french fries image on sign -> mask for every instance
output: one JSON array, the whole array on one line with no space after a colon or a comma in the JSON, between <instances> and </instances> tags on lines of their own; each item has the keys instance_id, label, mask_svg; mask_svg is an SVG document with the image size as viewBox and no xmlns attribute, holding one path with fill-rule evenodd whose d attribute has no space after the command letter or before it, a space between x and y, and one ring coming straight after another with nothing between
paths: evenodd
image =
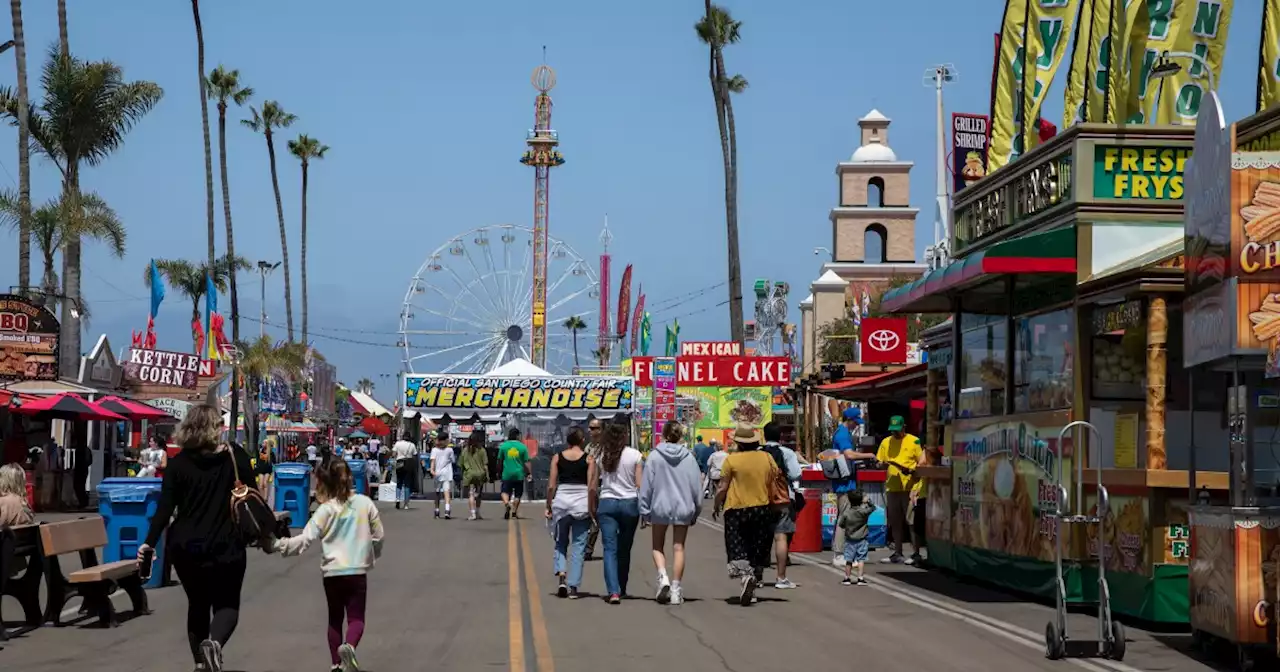
<instances>
[{"instance_id":1,"label":"french fries image on sign","mask_svg":"<svg viewBox=\"0 0 1280 672\"><path fill-rule=\"evenodd\" d=\"M1241 208L1240 213L1245 222L1244 231L1250 240L1260 243L1273 242L1280 238L1280 183L1263 181L1257 186L1252 203Z\"/></svg>"},{"instance_id":2,"label":"french fries image on sign","mask_svg":"<svg viewBox=\"0 0 1280 672\"><path fill-rule=\"evenodd\" d=\"M1280 336L1280 295L1272 293L1266 296L1258 310L1249 314L1250 319L1255 337L1260 341L1264 342Z\"/></svg>"}]
</instances>

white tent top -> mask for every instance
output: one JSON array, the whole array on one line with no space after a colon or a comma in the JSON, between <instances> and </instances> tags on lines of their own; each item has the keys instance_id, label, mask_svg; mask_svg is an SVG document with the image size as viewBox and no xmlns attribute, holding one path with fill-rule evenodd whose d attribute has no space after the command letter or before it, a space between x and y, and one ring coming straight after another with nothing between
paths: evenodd
<instances>
[{"instance_id":1,"label":"white tent top","mask_svg":"<svg viewBox=\"0 0 1280 672\"><path fill-rule=\"evenodd\" d=\"M374 399L369 395L356 390L351 390L349 395L353 398L364 408L376 416L387 415L394 415L389 410Z\"/></svg>"},{"instance_id":2,"label":"white tent top","mask_svg":"<svg viewBox=\"0 0 1280 672\"><path fill-rule=\"evenodd\" d=\"M547 371L522 358L516 358L484 374L486 376L512 376L535 377L554 377L554 375Z\"/></svg>"}]
</instances>

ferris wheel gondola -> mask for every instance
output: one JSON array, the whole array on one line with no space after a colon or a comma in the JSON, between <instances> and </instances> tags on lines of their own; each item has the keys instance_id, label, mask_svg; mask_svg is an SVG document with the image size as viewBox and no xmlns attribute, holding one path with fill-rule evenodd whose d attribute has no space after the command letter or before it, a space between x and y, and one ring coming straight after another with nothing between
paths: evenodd
<instances>
[{"instance_id":1,"label":"ferris wheel gondola","mask_svg":"<svg viewBox=\"0 0 1280 672\"><path fill-rule=\"evenodd\" d=\"M533 229L509 224L480 227L454 237L430 253L409 282L399 317L399 333L405 371L412 373L484 373L516 358L532 359ZM548 237L546 368L551 373L569 373L582 353L575 353L574 333L561 325L571 316L585 320L597 311L599 284L592 266L562 240ZM579 339L584 347L589 339Z\"/></svg>"}]
</instances>

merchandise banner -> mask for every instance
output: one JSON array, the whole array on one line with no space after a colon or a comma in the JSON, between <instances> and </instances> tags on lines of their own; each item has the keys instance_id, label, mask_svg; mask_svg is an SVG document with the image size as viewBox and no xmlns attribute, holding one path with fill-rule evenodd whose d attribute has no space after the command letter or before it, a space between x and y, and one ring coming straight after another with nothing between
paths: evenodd
<instances>
[{"instance_id":1,"label":"merchandise banner","mask_svg":"<svg viewBox=\"0 0 1280 672\"><path fill-rule=\"evenodd\" d=\"M196 389L200 367L200 358L195 354L133 348L129 350L123 366L125 380L144 385L160 385Z\"/></svg>"},{"instance_id":2,"label":"merchandise banner","mask_svg":"<svg viewBox=\"0 0 1280 672\"><path fill-rule=\"evenodd\" d=\"M611 414L631 411L633 406L633 380L625 377L577 376L543 377L496 376L465 376L441 374L408 374L405 378L405 408L430 409L443 413L508 412L581 411Z\"/></svg>"}]
</instances>

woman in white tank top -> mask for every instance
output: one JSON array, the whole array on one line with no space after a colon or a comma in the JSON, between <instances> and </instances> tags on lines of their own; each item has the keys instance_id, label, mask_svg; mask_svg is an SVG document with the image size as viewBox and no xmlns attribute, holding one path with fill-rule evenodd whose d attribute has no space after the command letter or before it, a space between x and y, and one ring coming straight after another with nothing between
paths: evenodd
<instances>
[{"instance_id":1,"label":"woman in white tank top","mask_svg":"<svg viewBox=\"0 0 1280 672\"><path fill-rule=\"evenodd\" d=\"M638 491L642 476L643 460L641 453L628 445L627 429L619 425L611 425L606 428L600 458L592 464L588 478L591 514L600 527L604 551L604 577L610 604L619 604L626 591L629 576L631 552L635 534L639 522Z\"/></svg>"}]
</instances>

